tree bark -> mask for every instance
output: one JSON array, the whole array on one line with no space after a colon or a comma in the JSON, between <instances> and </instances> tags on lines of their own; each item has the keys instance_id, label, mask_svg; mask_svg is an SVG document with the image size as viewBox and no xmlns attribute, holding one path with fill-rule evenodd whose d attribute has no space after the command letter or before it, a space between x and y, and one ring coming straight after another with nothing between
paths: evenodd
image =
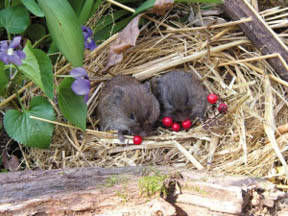
<instances>
[{"instance_id":1,"label":"tree bark","mask_svg":"<svg viewBox=\"0 0 288 216\"><path fill-rule=\"evenodd\" d=\"M246 0L224 0L224 7L226 12L232 20L238 20L242 18L252 17L252 22L243 23L239 25L242 30L255 46L260 50L263 55L278 53L282 56L283 59L286 64L282 63L280 59L276 57L267 59L267 60L279 76L286 81L288 81L288 73L287 69L288 59L288 51L287 47L281 40L277 35L266 23L260 16Z\"/></svg>"},{"instance_id":2,"label":"tree bark","mask_svg":"<svg viewBox=\"0 0 288 216\"><path fill-rule=\"evenodd\" d=\"M120 215L146 216L151 215L165 215L169 216L176 215L236 215L242 213L244 208L248 205L252 198L246 194L251 194L251 190L254 190L265 187L267 191L267 185L274 190L274 185L262 180L242 177L225 177L218 174L183 170L177 171L171 168L163 167L150 168L146 167L112 168L98 168L84 168L60 170L38 171L28 171L12 172L0 174L0 215L33 215L37 214L52 215ZM144 189L139 183L146 175L153 179L153 176L165 176L165 181L159 182L162 189L160 194L160 187L156 194L150 193L150 197L146 195L147 188L152 188L154 183L147 181L144 185ZM274 204L278 198L273 198L272 202L273 206ZM266 198L266 203L271 203L270 198Z\"/></svg>"}]
</instances>

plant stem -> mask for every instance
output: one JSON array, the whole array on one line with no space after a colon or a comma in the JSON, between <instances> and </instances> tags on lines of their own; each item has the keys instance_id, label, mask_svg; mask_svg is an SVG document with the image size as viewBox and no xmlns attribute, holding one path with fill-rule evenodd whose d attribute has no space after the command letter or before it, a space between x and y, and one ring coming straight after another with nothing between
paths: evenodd
<instances>
[{"instance_id":1,"label":"plant stem","mask_svg":"<svg viewBox=\"0 0 288 216\"><path fill-rule=\"evenodd\" d=\"M50 37L50 34L46 34L48 35L45 35L33 44L32 48L35 48L36 47L43 41L47 38Z\"/></svg>"},{"instance_id":2,"label":"plant stem","mask_svg":"<svg viewBox=\"0 0 288 216\"><path fill-rule=\"evenodd\" d=\"M7 30L7 36L9 41L11 41L11 36L9 32Z\"/></svg>"},{"instance_id":3,"label":"plant stem","mask_svg":"<svg viewBox=\"0 0 288 216\"><path fill-rule=\"evenodd\" d=\"M26 111L26 109L22 103L20 97L18 93L18 91L16 91L16 96L19 103L23 111Z\"/></svg>"}]
</instances>

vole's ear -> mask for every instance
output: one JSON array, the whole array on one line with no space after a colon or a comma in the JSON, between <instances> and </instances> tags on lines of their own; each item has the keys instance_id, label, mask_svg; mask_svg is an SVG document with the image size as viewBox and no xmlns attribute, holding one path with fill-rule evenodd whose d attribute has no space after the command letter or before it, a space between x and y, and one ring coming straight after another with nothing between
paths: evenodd
<instances>
[{"instance_id":1,"label":"vole's ear","mask_svg":"<svg viewBox=\"0 0 288 216\"><path fill-rule=\"evenodd\" d=\"M124 97L124 89L123 91L122 87L117 86L115 87L114 87L112 91L113 91L113 103L116 105L120 105L121 102L123 97Z\"/></svg>"},{"instance_id":2,"label":"vole's ear","mask_svg":"<svg viewBox=\"0 0 288 216\"><path fill-rule=\"evenodd\" d=\"M158 97L160 96L160 87L161 83L159 79L156 77L155 77L151 79L150 82L150 89L155 96Z\"/></svg>"}]
</instances>

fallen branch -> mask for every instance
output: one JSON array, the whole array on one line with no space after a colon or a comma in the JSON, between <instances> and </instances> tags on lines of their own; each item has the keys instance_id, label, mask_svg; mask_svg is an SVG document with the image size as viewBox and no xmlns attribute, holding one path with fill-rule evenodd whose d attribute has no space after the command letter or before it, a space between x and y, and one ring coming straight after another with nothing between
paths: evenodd
<instances>
[{"instance_id":1,"label":"fallen branch","mask_svg":"<svg viewBox=\"0 0 288 216\"><path fill-rule=\"evenodd\" d=\"M180 173L169 167L153 167L155 168L141 167L111 168L83 168L60 170L17 172L4 173L0 175L0 215L35 215L39 213L53 215L83 215L87 214L100 215L131 215L135 216L158 215L179 215L184 212L184 215L193 215L193 212L201 212L206 215L215 215L211 212L218 211L217 215L234 215L242 213L245 206L249 203L251 199L248 195L253 191L259 191L274 190L270 197L266 197L271 205L271 197L273 205L281 194L275 197L274 193L275 189L274 185L261 179L241 177L222 176L218 174L183 170ZM159 197L160 191L164 192L164 187L166 192L162 194L162 198ZM158 190L153 191L153 188L158 188Z\"/></svg>"},{"instance_id":2,"label":"fallen branch","mask_svg":"<svg viewBox=\"0 0 288 216\"><path fill-rule=\"evenodd\" d=\"M276 53L280 53L280 58L270 58L266 60L271 64L277 74L284 80L288 81L288 49L282 41L277 35L267 24L246 0L224 0L224 6L225 10L230 17L234 20L240 20L248 17L252 17L252 21L247 23L242 23L238 25L255 46L260 50L263 55L268 55Z\"/></svg>"}]
</instances>

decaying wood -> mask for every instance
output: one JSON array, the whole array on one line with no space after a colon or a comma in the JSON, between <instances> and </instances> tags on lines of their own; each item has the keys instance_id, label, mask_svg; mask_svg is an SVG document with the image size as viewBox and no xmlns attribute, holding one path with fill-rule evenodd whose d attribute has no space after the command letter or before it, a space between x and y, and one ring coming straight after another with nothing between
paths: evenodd
<instances>
[{"instance_id":1,"label":"decaying wood","mask_svg":"<svg viewBox=\"0 0 288 216\"><path fill-rule=\"evenodd\" d=\"M233 20L237 20L248 17L252 17L252 21L250 22L239 24L239 25L242 30L246 35L252 42L261 52L264 55L279 53L280 58L271 58L267 60L282 79L288 81L288 71L287 67L288 61L288 49L285 45L277 35L265 22L246 0L224 0L224 7L226 12Z\"/></svg>"},{"instance_id":2,"label":"decaying wood","mask_svg":"<svg viewBox=\"0 0 288 216\"><path fill-rule=\"evenodd\" d=\"M244 207L248 204L252 197L247 197L249 191L261 188L263 190L272 190L275 186L260 179L255 179L240 177L226 177L210 173L182 170L180 174L171 168L162 168L134 167L128 168L82 168L62 170L37 171L23 172L14 172L4 173L0 175L0 215L33 215L39 213L44 213L50 215L92 215L133 215L137 216L158 215L192 215L188 212L201 212L210 215L236 215L241 213ZM143 188L139 188L139 179L147 175L152 176L160 173L169 176L161 185L166 188L166 193L162 193L162 198L156 195L149 197L141 192ZM272 201L272 206L277 199L274 197Z\"/></svg>"}]
</instances>

